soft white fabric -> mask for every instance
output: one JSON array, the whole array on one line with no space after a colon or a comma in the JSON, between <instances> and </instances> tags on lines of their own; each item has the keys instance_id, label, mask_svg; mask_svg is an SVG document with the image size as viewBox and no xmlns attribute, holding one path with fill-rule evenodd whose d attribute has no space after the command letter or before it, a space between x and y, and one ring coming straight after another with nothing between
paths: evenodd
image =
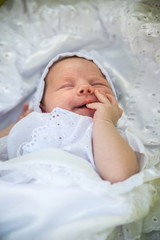
<instances>
[{"instance_id":1,"label":"soft white fabric","mask_svg":"<svg viewBox=\"0 0 160 240\"><path fill-rule=\"evenodd\" d=\"M8 140L8 136L4 136L6 137L0 138L0 160L7 160L8 158L8 151L7 146Z\"/></svg>"},{"instance_id":2,"label":"soft white fabric","mask_svg":"<svg viewBox=\"0 0 160 240\"><path fill-rule=\"evenodd\" d=\"M144 218L151 209L159 193L159 187L152 181L160 178L160 170L154 168L146 169L124 181L115 184L111 184L107 181L102 180L89 163L76 156L58 149L49 148L44 149L4 162L0 162L0 211L1 215L0 220L0 235L2 240L10 240L14 239L19 240L54 240L94 240L92 239L101 240L111 239L111 234L116 226L124 225ZM146 232L145 226L142 225L141 232ZM156 214L160 213L158 207ZM134 237L138 233L134 231ZM127 234L132 233L128 230ZM113 237L113 240L118 239Z\"/></svg>"},{"instance_id":3,"label":"soft white fabric","mask_svg":"<svg viewBox=\"0 0 160 240\"><path fill-rule=\"evenodd\" d=\"M29 115L17 123L12 129L8 137L8 155L10 159L39 150L45 148L50 148L52 147L61 149L76 155L86 160L91 163L95 170L96 167L94 163L92 145L92 133L93 119L89 117L79 115L75 113L59 108L54 108L51 113L44 113L34 112ZM124 139L128 142L135 152L136 152L140 167L140 170L143 169L147 162L147 158L144 147L138 138L128 131L126 126L124 124L125 120L121 119L120 127L117 128L117 129Z\"/></svg>"},{"instance_id":4,"label":"soft white fabric","mask_svg":"<svg viewBox=\"0 0 160 240\"><path fill-rule=\"evenodd\" d=\"M1 163L0 180L0 239L7 240L17 239L35 240L56 239L54 231L58 231L64 238L75 239L118 240L159 240L160 232L160 223L159 200L160 192L159 184L160 178L159 174L160 150L160 80L160 56L159 52L160 40L160 4L158 0L138 0L134 1L122 0L86 0L82 1L68 0L51 1L33 0L27 1L7 0L0 9L0 130L17 119L21 111L24 102L29 101L31 105L32 99L42 73L49 60L58 53L83 50L89 51L94 49L99 52L103 64L112 71L116 86L120 93L119 101L128 119L129 131L137 135L145 146L148 158L147 169L143 171L124 182L115 185L115 192L112 187L108 193L117 192L117 201L113 201L112 210L118 209L116 203L124 210L128 207L125 215L118 210L112 214L106 210L104 218L104 206L107 201L107 197L102 201L95 201L93 196L89 191L90 199L85 196L78 201L74 193L67 188L51 188L51 180L65 183L66 176L62 170L59 178L60 171L53 179L53 174L48 174L54 169L54 173L62 168L52 168L52 155L56 156L59 164L58 149L45 150L30 154L17 158L17 162L12 160ZM83 175L78 164L79 175L76 182L73 177L74 171L70 170L71 182L75 182L74 187L78 191L77 181L83 179L83 177L90 178L89 170ZM100 185L95 189L95 181L86 191L100 190ZM59 208L53 205L55 196L61 200L57 203ZM127 185L128 189L123 199L121 192ZM1 142L2 149L5 150L4 144L7 138L3 138ZM69 153L63 152L62 159L66 159ZM39 160L45 164L35 164L35 160ZM102 185L101 191L106 191L106 186ZM35 178L39 184L33 186ZM71 165L76 162L75 155ZM89 163L90 171L95 173ZM88 162L80 160L81 164ZM57 239L63 239L59 234ZM86 187L86 180L82 186ZM120 205L120 199L124 200ZM46 171L44 165L47 164ZM130 215L130 210L134 213ZM80 220L76 220L78 215ZM45 182L48 176L49 180ZM50 160L50 164L46 163Z\"/></svg>"},{"instance_id":5,"label":"soft white fabric","mask_svg":"<svg viewBox=\"0 0 160 240\"><path fill-rule=\"evenodd\" d=\"M62 149L68 152L72 153L85 159L94 165L92 150L92 118L79 115L69 111L59 108L54 108L51 113L44 113L34 112L29 115L25 118L18 122L11 131L8 137L8 155L10 159L19 156L32 152L45 148L49 148L53 147Z\"/></svg>"}]
</instances>

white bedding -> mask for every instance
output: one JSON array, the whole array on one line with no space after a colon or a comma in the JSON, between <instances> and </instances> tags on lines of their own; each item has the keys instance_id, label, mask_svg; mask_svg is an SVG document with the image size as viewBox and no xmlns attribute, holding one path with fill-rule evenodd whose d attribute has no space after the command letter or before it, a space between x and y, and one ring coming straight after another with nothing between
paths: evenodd
<instances>
[{"instance_id":1,"label":"white bedding","mask_svg":"<svg viewBox=\"0 0 160 240\"><path fill-rule=\"evenodd\" d=\"M89 164L71 154L55 149L46 149L4 162L0 161L0 239L5 240L46 240L76 239L121 240L141 239L148 240L160 240L160 212L159 208L160 180L160 90L160 47L160 5L159 1L95 1L44 1L32 0L28 1L22 0L8 1L0 9L0 130L16 119L24 102L32 100L37 83L45 65L53 55L63 51L70 51L82 49L90 50L95 49L100 52L104 64L112 69L119 92L119 101L128 119L129 129L141 139L145 146L149 160L146 169L123 182L111 185L109 182L101 180ZM0 146L1 151L4 146Z\"/></svg>"},{"instance_id":2,"label":"white bedding","mask_svg":"<svg viewBox=\"0 0 160 240\"><path fill-rule=\"evenodd\" d=\"M151 181L160 177L160 171L155 169L147 169L136 175L121 183L111 184L107 181L103 181L93 169L89 163L80 158L61 150L51 148L42 150L5 162L1 162L0 167L1 180L0 183L0 210L1 214L0 223L0 233L1 239L11 240L14 239L19 240L24 239L28 240L37 239L57 240L61 239L105 239L111 232L115 226L132 222L143 218L149 211L155 202L155 198L159 189Z\"/></svg>"}]
</instances>

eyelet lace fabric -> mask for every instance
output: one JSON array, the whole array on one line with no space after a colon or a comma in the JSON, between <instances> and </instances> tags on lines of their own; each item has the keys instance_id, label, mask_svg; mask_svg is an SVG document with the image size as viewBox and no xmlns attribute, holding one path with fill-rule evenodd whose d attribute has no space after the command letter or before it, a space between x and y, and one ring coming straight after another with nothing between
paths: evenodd
<instances>
[{"instance_id":1,"label":"eyelet lace fabric","mask_svg":"<svg viewBox=\"0 0 160 240\"><path fill-rule=\"evenodd\" d=\"M50 148L59 148L77 155L85 159L94 165L93 157L92 152L92 118L82 116L60 108L56 108L50 113L38 113L34 112L20 122L16 125L14 127L8 137L8 152L9 158L12 158L24 155L41 149Z\"/></svg>"},{"instance_id":2,"label":"eyelet lace fabric","mask_svg":"<svg viewBox=\"0 0 160 240\"><path fill-rule=\"evenodd\" d=\"M88 50L95 49L101 54L103 65L111 69L116 86L119 90L119 101L127 117L129 130L137 135L144 144L149 158L146 171L128 180L128 190L121 184L116 184L111 194L119 194L118 199L122 199L123 189L129 192L123 194L129 197L123 206L127 206L129 201L135 208L131 210L136 214L137 218L132 216L122 222L116 218L113 228L107 225L110 230L106 231L106 224L111 222L111 218L103 220L97 217L95 221L85 222L84 226L92 226L93 232L87 233L82 228L83 235L75 237L71 234L69 239L126 240L160 240L159 181L158 172L160 168L160 92L160 46L160 4L158 0L114 1L99 0L95 1L58 1L45 1L45 5L42 1L34 0L26 1L13 0L15 1L6 1L0 9L0 128L4 127L17 118L21 107L26 99L32 100L39 79L44 67L51 57L59 52L83 49ZM52 166L57 177L59 173L67 178L66 184L69 188L72 179L83 187L90 193L105 194L106 189L110 190L110 184L105 185L97 181L86 180L86 184L78 179L82 179L78 173L73 174L74 168L68 169L67 167L48 164L45 169L44 163L30 165L28 158L24 165L16 162L17 169L13 172L15 165L11 166L9 162L5 165L1 162L1 196L1 200L12 197L7 207L1 210L1 217L5 211L12 216L14 208L17 213L16 219L22 231L27 224L33 223L42 230L44 226L49 226L50 222L43 222L46 216L51 216L49 208L43 213L44 206L53 206L55 201L51 192L47 192L52 174L43 174L42 169L47 172ZM63 207L63 223L74 212L67 194L62 194L59 203L65 197L69 215L67 215L67 210ZM40 179L46 180L43 190L46 194L46 202L41 199L42 195L37 189ZM26 222L18 221L18 213L26 211ZM92 213L98 211L104 216L104 210L91 209L90 200L86 206ZM65 186L65 178L62 182L55 177L55 186ZM30 148L34 146L34 134L33 138L27 139ZM11 225L10 231L13 235L4 240L16 239ZM95 206L104 206L108 198L103 202L95 202ZM27 144L19 149L19 153L28 149ZM45 130L45 126L39 126L37 133ZM76 228L76 221L73 221L70 230ZM58 212L52 222L58 223ZM39 199L39 203L35 201L35 190ZM23 200L27 199L25 207L21 208ZM36 211L36 206L41 206L41 213ZM137 195L141 192L150 194L143 198L143 194ZM79 201L79 207L83 205L84 197L83 201ZM15 191L20 198L16 200ZM81 217L83 208L78 212ZM28 215L32 206L32 215ZM34 183L30 190L29 183ZM0 145L4 151L3 141ZM44 239L41 234L38 240ZM4 224L2 228L5 237ZM49 234L44 238L49 240ZM15 209L15 202L19 208ZM31 224L30 229L34 232ZM28 205L32 202L34 206ZM146 211L141 212L145 207ZM62 141L61 137L58 142Z\"/></svg>"},{"instance_id":3,"label":"eyelet lace fabric","mask_svg":"<svg viewBox=\"0 0 160 240\"><path fill-rule=\"evenodd\" d=\"M79 115L67 110L56 107L52 111L51 113L44 113L34 112L29 115L14 126L9 134L7 146L9 159L21 156L41 149L50 148L58 148L76 155L86 160L91 163L94 169L96 169L95 164L93 159L92 140L92 135L93 119L89 117ZM127 119L123 116L117 126L117 130L120 134L130 145L137 155L137 159L139 163L139 169L142 170L145 166L148 159L144 149L143 145L135 135L128 131L125 124Z\"/></svg>"}]
</instances>

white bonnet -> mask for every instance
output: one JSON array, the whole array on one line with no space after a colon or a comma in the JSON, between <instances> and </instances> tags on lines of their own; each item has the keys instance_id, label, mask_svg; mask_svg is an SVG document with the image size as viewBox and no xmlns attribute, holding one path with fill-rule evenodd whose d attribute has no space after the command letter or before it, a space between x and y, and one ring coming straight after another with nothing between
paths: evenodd
<instances>
[{"instance_id":1,"label":"white bonnet","mask_svg":"<svg viewBox=\"0 0 160 240\"><path fill-rule=\"evenodd\" d=\"M117 95L115 89L115 88L112 81L110 75L109 77L108 71L100 64L101 58L100 60L100 55L95 51L89 51L89 52L82 50L84 51L71 52L67 52L61 53L55 56L55 57L51 59L45 68L39 82L39 85L35 94L33 102L33 107L34 111L41 112L42 112L39 106L43 95L45 83L45 78L48 72L50 67L56 62L68 57L72 57L74 56L87 59L93 61L98 67L106 78L111 87L114 94L117 99Z\"/></svg>"}]
</instances>

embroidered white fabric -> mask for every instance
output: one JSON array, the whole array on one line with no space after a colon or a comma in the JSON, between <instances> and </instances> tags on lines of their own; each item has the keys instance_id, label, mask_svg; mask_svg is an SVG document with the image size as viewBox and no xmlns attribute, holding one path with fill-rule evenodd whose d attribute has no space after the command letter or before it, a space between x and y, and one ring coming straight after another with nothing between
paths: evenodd
<instances>
[{"instance_id":1,"label":"embroidered white fabric","mask_svg":"<svg viewBox=\"0 0 160 240\"><path fill-rule=\"evenodd\" d=\"M59 154L55 151L44 151L44 155L38 150L35 154L31 153L10 161L1 163L0 208L1 215L0 222L0 238L7 240L15 239L20 240L26 236L26 240L38 236L38 240L49 239L53 232L49 226L54 223L54 228L64 233L64 240L69 235L69 239L128 240L160 240L159 184L160 136L160 84L159 80L160 76L160 30L160 4L158 0L143 0L128 1L111 0L79 1L69 0L49 1L36 0L24 1L15 0L7 1L0 9L0 130L18 118L23 103L27 100L31 100L44 67L52 56L65 51L89 50L96 49L101 55L103 63L106 67L111 69L120 93L120 103L128 119L129 130L137 135L145 145L148 157L147 169L127 180L128 191L122 196L121 191L125 189L125 183L119 183L113 192L106 187L107 183L101 187L94 182L90 181L90 186L83 181L83 187L87 186L88 195L72 187L78 185L71 184L72 188L63 188L56 192L56 197L51 186L51 179L60 184L59 172L61 177L64 173L64 179L61 184L65 183L65 176L71 176L72 184L74 170L72 161L70 174L67 175L68 167L51 168L54 159L50 159L52 154ZM102 198L98 196L99 202L91 194L91 199L87 198L91 191L95 190L99 195L98 189L113 193L117 192L117 199L109 202L109 198ZM116 212L106 212L102 206L112 202L112 211L116 205ZM0 152L4 153L6 138L0 140ZM85 176L90 180L89 169L86 173L83 166L84 175L78 175L80 180ZM57 209L53 202L62 203L62 199L66 199L65 204L58 205ZM51 169L57 169L57 174L54 179ZM44 164L51 160L45 172ZM75 228L78 235L71 234ZM82 227L76 216L81 218ZM35 159L42 161L35 163ZM69 155L63 155L63 159ZM101 211L97 206L101 206ZM58 211L62 213L58 216ZM60 225L64 227L62 231Z\"/></svg>"},{"instance_id":2,"label":"embroidered white fabric","mask_svg":"<svg viewBox=\"0 0 160 240\"><path fill-rule=\"evenodd\" d=\"M91 163L94 169L96 169L93 157L92 148L92 133L93 119L89 117L79 115L69 111L57 107L50 113L42 113L34 112L29 115L16 124L12 129L8 137L8 155L9 159L24 155L44 148L52 148L50 147L58 148L76 155L86 160ZM137 158L139 162L140 170L144 168L147 162L147 157L143 145L138 138L128 131L125 125L125 121L122 117L120 124L118 124L122 126L117 127L117 129L121 135L130 145L137 154Z\"/></svg>"},{"instance_id":3,"label":"embroidered white fabric","mask_svg":"<svg viewBox=\"0 0 160 240\"><path fill-rule=\"evenodd\" d=\"M70 152L80 157L85 159L91 163L95 168L94 164L92 150L92 118L88 117L81 116L63 109L56 108L50 113L42 113L34 112L29 115L21 121L14 126L10 133L8 137L8 155L10 159L19 156L45 148L53 147L62 149L68 152Z\"/></svg>"},{"instance_id":4,"label":"embroidered white fabric","mask_svg":"<svg viewBox=\"0 0 160 240\"><path fill-rule=\"evenodd\" d=\"M158 217L159 210L158 206L159 184L159 180L160 170L153 168L147 169L120 183L111 184L107 181L103 181L93 169L89 163L76 156L58 149L50 148L41 150L4 162L0 162L0 210L1 214L0 223L0 235L2 239L9 240L13 239L21 240L23 235L24 239L48 240L55 239L69 240L82 239L90 240L95 239L99 240L114 239L136 239L138 234L144 234L153 230L159 230ZM148 215L147 215L150 210L154 210Z\"/></svg>"}]
</instances>

